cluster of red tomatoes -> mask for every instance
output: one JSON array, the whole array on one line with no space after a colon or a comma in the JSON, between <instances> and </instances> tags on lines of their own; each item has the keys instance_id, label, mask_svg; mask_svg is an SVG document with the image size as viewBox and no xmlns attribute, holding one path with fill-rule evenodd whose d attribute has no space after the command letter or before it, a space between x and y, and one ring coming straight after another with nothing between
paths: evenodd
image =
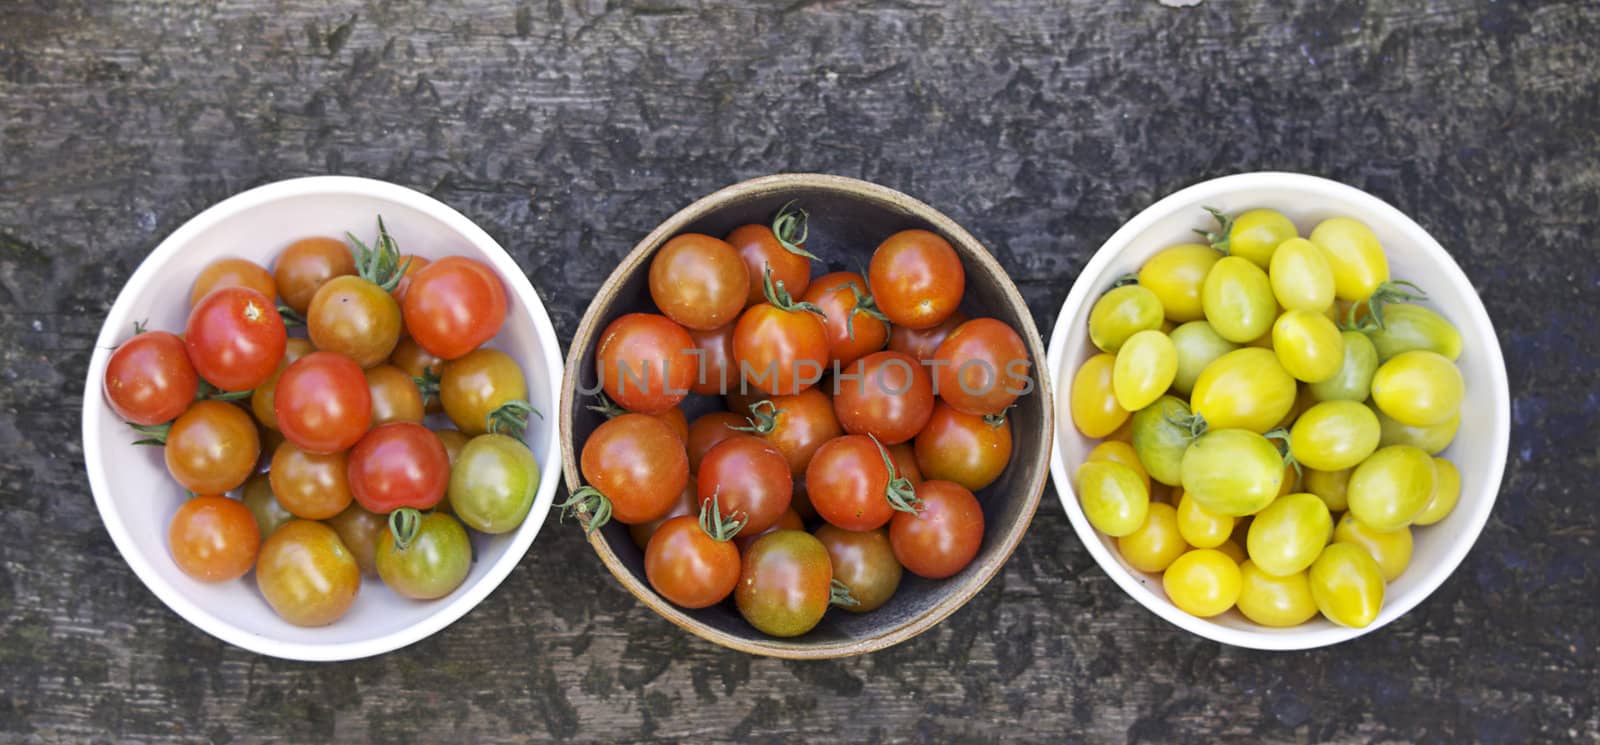
<instances>
[{"instance_id":1,"label":"cluster of red tomatoes","mask_svg":"<svg viewBox=\"0 0 1600 745\"><path fill-rule=\"evenodd\" d=\"M176 565L192 578L212 582L234 580L255 569L256 584L272 608L289 623L310 626L329 624L349 611L366 571L406 598L433 599L450 593L466 579L473 558L467 527L488 534L516 529L530 509L539 479L537 463L520 438L531 408L521 367L503 352L482 346L497 334L507 315L507 294L497 274L481 262L456 255L432 261L402 254L380 219L375 246L317 236L292 243L278 256L272 271L243 259L222 259L207 266L195 280L184 334L139 329L110 356L103 389L111 408L146 438L139 443L162 445L168 472L191 494L169 523L169 548ZM458 429L428 429L424 416L440 409ZM289 326L304 327L306 337L291 336ZM243 486L239 500L225 495Z\"/></svg>"},{"instance_id":2,"label":"cluster of red tomatoes","mask_svg":"<svg viewBox=\"0 0 1600 745\"><path fill-rule=\"evenodd\" d=\"M662 313L628 313L609 324L597 344L596 368L604 411L610 416L583 443L580 467L586 483L564 506L579 513L591 531L612 518L626 524L644 553L647 578L657 592L680 607L703 608L733 596L738 610L754 627L773 636L796 636L814 627L832 603L858 613L879 608L896 592L904 569L926 578L951 577L972 562L981 545L985 518L975 493L1001 476L1013 448L1006 410L1031 387L1027 349L1013 329L995 318L966 318L959 310L966 276L959 255L943 238L921 229L891 235L876 249L865 277L849 271L811 277L816 256L805 250L806 212L784 207L770 225L744 224L721 239L702 234L679 234L658 249L649 270L650 297ZM686 422L684 405L689 395L720 397L728 407Z\"/></svg>"}]
</instances>

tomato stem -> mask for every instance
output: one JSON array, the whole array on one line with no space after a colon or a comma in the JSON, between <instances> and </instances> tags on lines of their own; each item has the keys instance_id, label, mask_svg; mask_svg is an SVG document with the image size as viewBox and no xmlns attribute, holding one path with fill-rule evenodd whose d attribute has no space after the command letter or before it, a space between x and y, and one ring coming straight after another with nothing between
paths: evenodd
<instances>
[{"instance_id":1,"label":"tomato stem","mask_svg":"<svg viewBox=\"0 0 1600 745\"><path fill-rule=\"evenodd\" d=\"M808 236L808 211L793 207L796 200L792 200L779 209L771 224L771 230L782 247L793 254L820 261L819 257L806 250L802 245Z\"/></svg>"},{"instance_id":2,"label":"tomato stem","mask_svg":"<svg viewBox=\"0 0 1600 745\"><path fill-rule=\"evenodd\" d=\"M848 314L846 323L848 340L854 341L854 319L857 314L863 313L884 323L888 323L890 319L877 308L875 300L871 294L864 291L853 282L847 282L841 287L849 287L857 303Z\"/></svg>"},{"instance_id":3,"label":"tomato stem","mask_svg":"<svg viewBox=\"0 0 1600 745\"><path fill-rule=\"evenodd\" d=\"M886 449L874 435L868 434L878 450L888 471L889 479L886 489L886 498L894 510L910 513L914 515L920 514L923 503L915 494L915 489L909 479L898 473L891 457Z\"/></svg>"},{"instance_id":4,"label":"tomato stem","mask_svg":"<svg viewBox=\"0 0 1600 745\"><path fill-rule=\"evenodd\" d=\"M859 601L854 598L851 594L850 588L841 581L837 579L832 579L830 585L830 596L829 601L831 605L835 605L847 607L851 607L859 605Z\"/></svg>"},{"instance_id":5,"label":"tomato stem","mask_svg":"<svg viewBox=\"0 0 1600 745\"><path fill-rule=\"evenodd\" d=\"M147 329L148 318L133 323L135 336L144 333Z\"/></svg>"},{"instance_id":6,"label":"tomato stem","mask_svg":"<svg viewBox=\"0 0 1600 745\"><path fill-rule=\"evenodd\" d=\"M984 415L981 419L992 429L998 429L1006 423L1007 419L1007 412L1017 404L1011 404L997 413Z\"/></svg>"},{"instance_id":7,"label":"tomato stem","mask_svg":"<svg viewBox=\"0 0 1600 745\"><path fill-rule=\"evenodd\" d=\"M586 485L571 493L568 499L556 506L562 510L560 519L565 520L569 514L575 514L580 523L584 528L586 535L591 534L610 521L612 510L612 505L610 499L593 487Z\"/></svg>"},{"instance_id":8,"label":"tomato stem","mask_svg":"<svg viewBox=\"0 0 1600 745\"><path fill-rule=\"evenodd\" d=\"M597 395L595 404L587 406L586 409L600 414L607 419L613 419L629 412L624 408L610 400L602 390Z\"/></svg>"},{"instance_id":9,"label":"tomato stem","mask_svg":"<svg viewBox=\"0 0 1600 745\"><path fill-rule=\"evenodd\" d=\"M702 531L715 540L723 543L736 536L748 522L747 512L739 511L725 518L721 515L718 500L719 488L711 498L702 501L699 522Z\"/></svg>"},{"instance_id":10,"label":"tomato stem","mask_svg":"<svg viewBox=\"0 0 1600 745\"><path fill-rule=\"evenodd\" d=\"M285 304L280 303L277 307L280 316L286 328L305 326L306 324L305 320L293 309Z\"/></svg>"},{"instance_id":11,"label":"tomato stem","mask_svg":"<svg viewBox=\"0 0 1600 745\"><path fill-rule=\"evenodd\" d=\"M1300 483L1303 477L1303 468L1293 454L1290 445L1290 434L1287 429L1280 427L1264 433L1263 437L1278 443L1277 447L1282 454L1284 464L1293 467L1296 475L1293 491L1298 491Z\"/></svg>"},{"instance_id":12,"label":"tomato stem","mask_svg":"<svg viewBox=\"0 0 1600 745\"><path fill-rule=\"evenodd\" d=\"M524 400L513 400L505 403L486 415L485 429L491 433L511 435L519 439L525 439L530 414L543 418L542 414L528 402Z\"/></svg>"},{"instance_id":13,"label":"tomato stem","mask_svg":"<svg viewBox=\"0 0 1600 745\"><path fill-rule=\"evenodd\" d=\"M818 306L812 303L795 301L790 293L786 289L782 280L773 281L770 264L764 268L764 285L765 295L769 303L781 310L792 312L805 311L814 313L822 318L826 318L826 313Z\"/></svg>"},{"instance_id":14,"label":"tomato stem","mask_svg":"<svg viewBox=\"0 0 1600 745\"><path fill-rule=\"evenodd\" d=\"M1367 299L1352 304L1346 314L1345 329L1365 332L1386 328L1382 310L1386 305L1398 302L1419 301L1427 299L1426 292L1414 283L1404 280L1392 280L1381 283ZM1360 308L1367 309L1367 317L1358 321L1356 316Z\"/></svg>"},{"instance_id":15,"label":"tomato stem","mask_svg":"<svg viewBox=\"0 0 1600 745\"><path fill-rule=\"evenodd\" d=\"M238 401L253 396L254 390L248 390L229 392L221 390L202 378L197 389L196 400Z\"/></svg>"},{"instance_id":16,"label":"tomato stem","mask_svg":"<svg viewBox=\"0 0 1600 745\"><path fill-rule=\"evenodd\" d=\"M404 551L410 546L420 532L422 515L420 511L412 507L401 507L389 513L388 522L395 546L399 550Z\"/></svg>"},{"instance_id":17,"label":"tomato stem","mask_svg":"<svg viewBox=\"0 0 1600 745\"><path fill-rule=\"evenodd\" d=\"M1210 246L1225 255L1230 254L1230 235L1234 221L1232 217L1215 208L1207 206L1202 208L1216 220L1219 228L1215 231L1208 231L1201 229L1194 229L1193 232L1205 238Z\"/></svg>"},{"instance_id":18,"label":"tomato stem","mask_svg":"<svg viewBox=\"0 0 1600 745\"><path fill-rule=\"evenodd\" d=\"M129 423L130 427L137 433L144 437L132 443L136 445L144 445L165 446L171 426L171 422L157 425L142 425Z\"/></svg>"},{"instance_id":19,"label":"tomato stem","mask_svg":"<svg viewBox=\"0 0 1600 745\"><path fill-rule=\"evenodd\" d=\"M440 374L431 367L424 369L422 375L412 377L413 383L417 386L426 405L431 397L438 397L441 379Z\"/></svg>"},{"instance_id":20,"label":"tomato stem","mask_svg":"<svg viewBox=\"0 0 1600 745\"><path fill-rule=\"evenodd\" d=\"M1138 274L1130 272L1119 276L1106 291L1107 292L1125 286L1138 284Z\"/></svg>"},{"instance_id":21,"label":"tomato stem","mask_svg":"<svg viewBox=\"0 0 1600 745\"><path fill-rule=\"evenodd\" d=\"M1168 423L1187 431L1187 440L1192 442L1205 434L1208 430L1208 424L1203 416L1198 414L1192 414L1188 416L1173 416L1169 410L1163 407L1163 415Z\"/></svg>"},{"instance_id":22,"label":"tomato stem","mask_svg":"<svg viewBox=\"0 0 1600 745\"><path fill-rule=\"evenodd\" d=\"M380 214L377 218L378 232L375 249L370 247L350 232L346 233L347 238L353 245L359 276L376 285L386 292L392 292L409 267L411 259L401 262L398 244L386 229L383 219Z\"/></svg>"},{"instance_id":23,"label":"tomato stem","mask_svg":"<svg viewBox=\"0 0 1600 745\"><path fill-rule=\"evenodd\" d=\"M750 404L749 408L751 413L746 419L751 425L747 427L729 427L729 429L737 431L748 432L759 435L765 435L770 433L776 428L778 416L782 414L784 410L778 409L772 401L763 399Z\"/></svg>"}]
</instances>

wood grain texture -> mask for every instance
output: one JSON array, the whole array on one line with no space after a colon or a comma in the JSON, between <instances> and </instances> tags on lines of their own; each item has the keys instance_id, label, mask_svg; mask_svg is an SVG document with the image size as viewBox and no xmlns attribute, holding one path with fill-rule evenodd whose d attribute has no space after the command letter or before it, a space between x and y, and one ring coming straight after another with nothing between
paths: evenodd
<instances>
[{"instance_id":1,"label":"wood grain texture","mask_svg":"<svg viewBox=\"0 0 1600 745\"><path fill-rule=\"evenodd\" d=\"M1585 1L1207 2L1180 11L1146 0L1116 3L1031 0L743 3L691 0L358 2L13 0L0 5L0 450L0 742L806 742L1375 742L1600 742L1600 565L1591 485L1600 457L1597 231L1600 226L1600 6ZM1169 627L1115 588L1077 543L1051 491L1019 550L991 586L934 631L886 652L846 662L797 663L745 657L687 636L631 599L605 573L575 527L552 523L508 582L463 621L411 649L340 666L279 662L232 649L193 629L159 603L124 566L97 519L83 474L76 413L90 345L118 287L159 239L207 205L250 186L295 175L348 172L413 185L459 208L506 245L536 281L565 340L612 265L653 225L696 197L744 178L779 171L826 171L877 181L929 202L974 232L1013 273L1045 334L1078 269L1121 222L1164 193L1211 176L1272 167L1347 180L1394 203L1436 234L1477 283L1507 349L1516 427L1501 502L1477 547L1441 591L1391 628L1335 648L1289 655L1227 649Z\"/></svg>"}]
</instances>

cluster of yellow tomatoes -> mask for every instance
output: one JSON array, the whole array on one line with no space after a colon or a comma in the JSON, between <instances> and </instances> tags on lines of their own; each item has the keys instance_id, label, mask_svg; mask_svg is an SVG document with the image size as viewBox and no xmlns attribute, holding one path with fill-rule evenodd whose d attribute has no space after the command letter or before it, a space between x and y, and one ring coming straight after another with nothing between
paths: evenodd
<instances>
[{"instance_id":1,"label":"cluster of yellow tomatoes","mask_svg":"<svg viewBox=\"0 0 1600 745\"><path fill-rule=\"evenodd\" d=\"M1097 300L1088 319L1091 341L1100 351L1079 368L1070 387L1070 414L1085 436L1103 439L1076 472L1076 489L1090 524L1116 541L1124 560L1140 572L1161 573L1165 591L1176 607L1201 618L1237 609L1254 623L1275 627L1298 626L1320 613L1337 624L1362 628L1377 619L1386 587L1411 563L1412 527L1435 524L1452 510L1460 494L1460 474L1452 463L1436 456L1455 437L1465 385L1455 362L1462 348L1460 333L1445 317L1413 301L1425 298L1410 282L1391 281L1385 250L1369 227L1352 217L1327 218L1302 238L1290 218L1272 209L1254 209L1234 217L1210 210L1220 225L1200 242L1167 247Z\"/></svg>"}]
</instances>

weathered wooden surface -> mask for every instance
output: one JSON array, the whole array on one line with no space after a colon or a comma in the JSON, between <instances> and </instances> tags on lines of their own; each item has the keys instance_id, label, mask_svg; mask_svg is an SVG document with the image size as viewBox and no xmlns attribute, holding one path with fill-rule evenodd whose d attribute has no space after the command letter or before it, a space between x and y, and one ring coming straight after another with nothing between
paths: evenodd
<instances>
[{"instance_id":1,"label":"weathered wooden surface","mask_svg":"<svg viewBox=\"0 0 1600 745\"><path fill-rule=\"evenodd\" d=\"M688 0L489 2L143 2L11 0L0 8L0 513L0 742L728 741L1121 742L1516 742L1600 740L1600 571L1592 480L1600 461L1596 249L1600 192L1600 10L1593 2L1207 2L1181 11L1152 2L719 2ZM1467 562L1436 595L1393 627L1340 647L1295 655L1239 651L1189 637L1146 612L1108 581L1074 539L1052 492L1003 576L935 632L871 658L811 665L752 659L693 640L642 608L611 581L572 526L549 526L517 573L463 621L410 650L356 663L318 666L263 659L211 640L162 606L124 566L98 521L83 477L76 410L91 343L117 288L159 239L205 206L249 186L294 175L350 172L414 185L461 209L506 245L533 275L565 339L613 262L654 223L698 195L743 178L783 170L823 170L880 181L932 202L966 225L1013 271L1046 333L1077 269L1119 223L1162 194L1211 176L1266 167L1314 172L1366 187L1414 216L1448 246L1478 284L1505 343L1516 408L1511 462L1496 514Z\"/></svg>"}]
</instances>

